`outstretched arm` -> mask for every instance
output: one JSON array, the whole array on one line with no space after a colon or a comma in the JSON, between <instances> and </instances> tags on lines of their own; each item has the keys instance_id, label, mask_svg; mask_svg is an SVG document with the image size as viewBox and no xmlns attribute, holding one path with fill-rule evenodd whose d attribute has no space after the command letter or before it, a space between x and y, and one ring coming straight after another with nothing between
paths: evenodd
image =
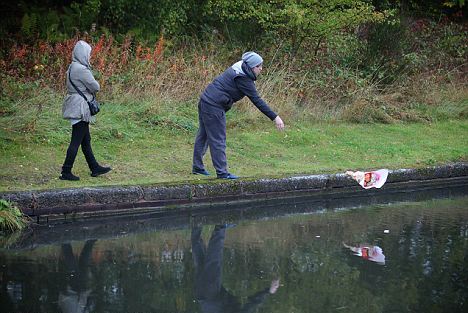
<instances>
[{"instance_id":1,"label":"outstretched arm","mask_svg":"<svg viewBox=\"0 0 468 313\"><path fill-rule=\"evenodd\" d=\"M279 286L279 279L277 279L272 281L270 287L259 292L250 297L249 297L248 301L242 308L241 313L248 313L255 312L255 311L266 299L268 295L276 293L277 290Z\"/></svg>"},{"instance_id":2,"label":"outstretched arm","mask_svg":"<svg viewBox=\"0 0 468 313\"><path fill-rule=\"evenodd\" d=\"M241 77L236 77L235 81L238 87L250 100L259 110L273 121L278 116L259 95L256 89L255 83L250 78L239 76Z\"/></svg>"}]
</instances>

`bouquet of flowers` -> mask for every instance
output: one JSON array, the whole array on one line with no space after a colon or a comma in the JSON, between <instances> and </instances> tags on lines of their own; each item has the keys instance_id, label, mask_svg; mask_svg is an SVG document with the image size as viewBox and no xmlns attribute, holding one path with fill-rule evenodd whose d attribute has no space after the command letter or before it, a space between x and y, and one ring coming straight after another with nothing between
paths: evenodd
<instances>
[{"instance_id":1,"label":"bouquet of flowers","mask_svg":"<svg viewBox=\"0 0 468 313\"><path fill-rule=\"evenodd\" d=\"M385 183L387 179L388 173L388 169L381 169L374 171L368 171L364 172L360 171L352 172L354 171L347 171L345 174L352 177L355 180L365 189L374 188L381 188Z\"/></svg>"}]
</instances>

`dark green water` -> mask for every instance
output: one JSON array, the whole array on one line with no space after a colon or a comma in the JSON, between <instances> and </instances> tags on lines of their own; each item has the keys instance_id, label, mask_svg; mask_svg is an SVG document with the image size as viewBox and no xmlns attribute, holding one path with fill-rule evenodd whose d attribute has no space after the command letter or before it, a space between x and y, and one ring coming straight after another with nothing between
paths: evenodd
<instances>
[{"instance_id":1,"label":"dark green water","mask_svg":"<svg viewBox=\"0 0 468 313\"><path fill-rule=\"evenodd\" d=\"M29 248L0 250L1 312L276 312L396 312L468 312L468 197L445 199L387 205L373 205L356 209L313 210L308 213L271 217L267 211L253 219L238 216L229 220L237 225L226 229L202 218L172 228L156 227L136 234L121 231L119 236L91 237L83 241L61 241L45 244L31 244Z\"/></svg>"}]
</instances>

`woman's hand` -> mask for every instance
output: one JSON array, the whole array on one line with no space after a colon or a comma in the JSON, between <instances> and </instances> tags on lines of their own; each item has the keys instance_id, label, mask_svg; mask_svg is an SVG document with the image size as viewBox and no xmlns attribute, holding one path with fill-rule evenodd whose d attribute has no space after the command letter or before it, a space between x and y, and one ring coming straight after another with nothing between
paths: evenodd
<instances>
[{"instance_id":1,"label":"woman's hand","mask_svg":"<svg viewBox=\"0 0 468 313\"><path fill-rule=\"evenodd\" d=\"M281 131L284 130L284 123L280 117L281 116L277 116L274 120L274 121L276 125L277 129Z\"/></svg>"}]
</instances>

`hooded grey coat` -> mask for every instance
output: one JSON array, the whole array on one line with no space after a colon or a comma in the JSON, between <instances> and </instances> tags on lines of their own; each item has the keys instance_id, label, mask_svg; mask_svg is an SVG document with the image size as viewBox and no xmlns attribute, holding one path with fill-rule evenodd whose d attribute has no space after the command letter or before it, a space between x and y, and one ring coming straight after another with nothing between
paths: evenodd
<instances>
[{"instance_id":1,"label":"hooded grey coat","mask_svg":"<svg viewBox=\"0 0 468 313\"><path fill-rule=\"evenodd\" d=\"M84 41L79 40L76 44L73 50L72 57L72 61L67 72L66 84L67 88L67 96L65 97L62 109L63 118L71 120L81 120L89 123L91 116L90 111L87 103L84 99L75 89L70 82L69 78L69 73L76 87L90 100L96 92L100 90L100 85L95 79L90 68L90 62L91 46Z\"/></svg>"}]
</instances>

